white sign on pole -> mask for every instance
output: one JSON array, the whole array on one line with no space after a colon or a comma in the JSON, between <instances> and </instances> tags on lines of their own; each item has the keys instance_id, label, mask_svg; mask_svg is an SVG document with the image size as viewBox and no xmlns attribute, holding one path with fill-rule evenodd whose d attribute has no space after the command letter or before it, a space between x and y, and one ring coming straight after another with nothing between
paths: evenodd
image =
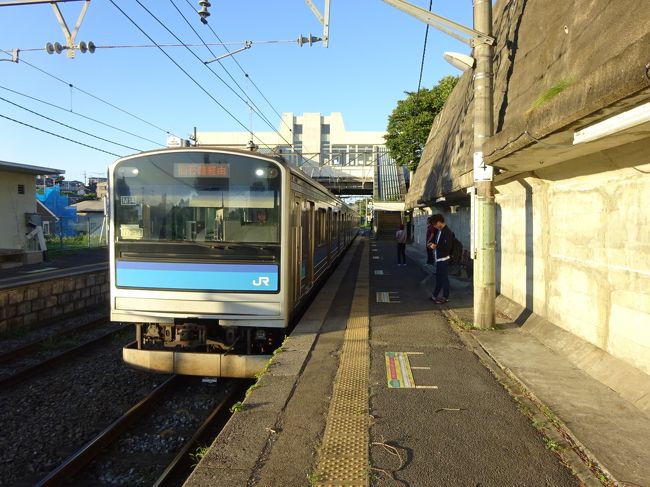
<instances>
[{"instance_id":1,"label":"white sign on pole","mask_svg":"<svg viewBox=\"0 0 650 487\"><path fill-rule=\"evenodd\" d=\"M483 153L481 152L475 152L473 156L474 181L493 181L493 167L488 165L484 162Z\"/></svg>"}]
</instances>

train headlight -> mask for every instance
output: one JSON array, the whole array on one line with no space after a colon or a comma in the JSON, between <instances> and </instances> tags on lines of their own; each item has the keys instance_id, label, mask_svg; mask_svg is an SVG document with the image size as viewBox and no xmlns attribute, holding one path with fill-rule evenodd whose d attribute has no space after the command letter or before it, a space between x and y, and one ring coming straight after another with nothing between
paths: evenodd
<instances>
[{"instance_id":1,"label":"train headlight","mask_svg":"<svg viewBox=\"0 0 650 487\"><path fill-rule=\"evenodd\" d=\"M127 177L136 177L139 173L139 169L134 167L118 167L117 172L118 176Z\"/></svg>"},{"instance_id":2,"label":"train headlight","mask_svg":"<svg viewBox=\"0 0 650 487\"><path fill-rule=\"evenodd\" d=\"M264 176L265 172L263 169L260 168L255 170L255 175L259 177L260 177Z\"/></svg>"}]
</instances>

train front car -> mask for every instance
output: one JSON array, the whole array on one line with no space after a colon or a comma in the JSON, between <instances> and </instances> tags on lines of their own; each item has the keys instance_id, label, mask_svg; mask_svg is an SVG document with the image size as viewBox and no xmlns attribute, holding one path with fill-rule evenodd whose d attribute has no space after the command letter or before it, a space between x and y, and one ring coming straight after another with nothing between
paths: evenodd
<instances>
[{"instance_id":1,"label":"train front car","mask_svg":"<svg viewBox=\"0 0 650 487\"><path fill-rule=\"evenodd\" d=\"M286 169L274 159L249 153L190 148L156 151L120 159L111 166L111 317L113 321L135 323L136 343L123 349L123 360L134 367L158 372L221 377L251 377L263 367L271 352L281 344L288 321L288 308L285 298L286 278L281 271L284 228L287 224L282 216Z\"/></svg>"}]
</instances>

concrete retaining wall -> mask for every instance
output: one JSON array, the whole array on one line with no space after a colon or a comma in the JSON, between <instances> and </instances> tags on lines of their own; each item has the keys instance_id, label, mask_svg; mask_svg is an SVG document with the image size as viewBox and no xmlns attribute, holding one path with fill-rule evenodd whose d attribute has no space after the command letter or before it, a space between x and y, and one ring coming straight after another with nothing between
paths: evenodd
<instances>
[{"instance_id":1,"label":"concrete retaining wall","mask_svg":"<svg viewBox=\"0 0 650 487\"><path fill-rule=\"evenodd\" d=\"M108 302L109 296L109 289L108 270L53 279L8 289L0 289L0 333L17 330L22 328L26 329L64 315L90 308L96 308L100 303Z\"/></svg>"},{"instance_id":2,"label":"concrete retaining wall","mask_svg":"<svg viewBox=\"0 0 650 487\"><path fill-rule=\"evenodd\" d=\"M571 165L535 173L497 186L497 291L554 324L650 375L650 176L647 155L635 161L646 166L621 167L621 160L604 164L597 160L575 162Z\"/></svg>"}]
</instances>

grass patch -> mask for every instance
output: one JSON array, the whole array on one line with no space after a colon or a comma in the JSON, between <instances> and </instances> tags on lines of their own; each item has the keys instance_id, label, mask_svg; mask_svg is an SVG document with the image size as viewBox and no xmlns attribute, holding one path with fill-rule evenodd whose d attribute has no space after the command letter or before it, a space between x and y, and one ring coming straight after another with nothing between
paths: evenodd
<instances>
[{"instance_id":1,"label":"grass patch","mask_svg":"<svg viewBox=\"0 0 650 487\"><path fill-rule=\"evenodd\" d=\"M231 413L234 413L242 411L244 408L243 402L239 401L235 403L229 408L229 409Z\"/></svg>"},{"instance_id":2,"label":"grass patch","mask_svg":"<svg viewBox=\"0 0 650 487\"><path fill-rule=\"evenodd\" d=\"M551 100L556 96L564 91L575 83L575 81L569 78L560 80L560 81L549 88L544 92L536 99L533 102L527 113L528 114L537 109Z\"/></svg>"},{"instance_id":3,"label":"grass patch","mask_svg":"<svg viewBox=\"0 0 650 487\"><path fill-rule=\"evenodd\" d=\"M475 327L473 323L465 320L461 318L454 314L452 314L449 318L450 321L455 325L465 330L475 330L479 328Z\"/></svg>"},{"instance_id":4,"label":"grass patch","mask_svg":"<svg viewBox=\"0 0 650 487\"><path fill-rule=\"evenodd\" d=\"M564 447L559 443L549 438L545 438L545 446L548 450L556 452L562 450Z\"/></svg>"},{"instance_id":5,"label":"grass patch","mask_svg":"<svg viewBox=\"0 0 650 487\"><path fill-rule=\"evenodd\" d=\"M307 476L307 479L309 483L309 485L314 486L318 484L321 480L321 476L319 472L315 471L311 471Z\"/></svg>"},{"instance_id":6,"label":"grass patch","mask_svg":"<svg viewBox=\"0 0 650 487\"><path fill-rule=\"evenodd\" d=\"M210 448L208 446L202 445L204 446L199 446L194 453L190 453L189 455L193 462L192 468L195 468L198 464L205 456Z\"/></svg>"}]
</instances>

